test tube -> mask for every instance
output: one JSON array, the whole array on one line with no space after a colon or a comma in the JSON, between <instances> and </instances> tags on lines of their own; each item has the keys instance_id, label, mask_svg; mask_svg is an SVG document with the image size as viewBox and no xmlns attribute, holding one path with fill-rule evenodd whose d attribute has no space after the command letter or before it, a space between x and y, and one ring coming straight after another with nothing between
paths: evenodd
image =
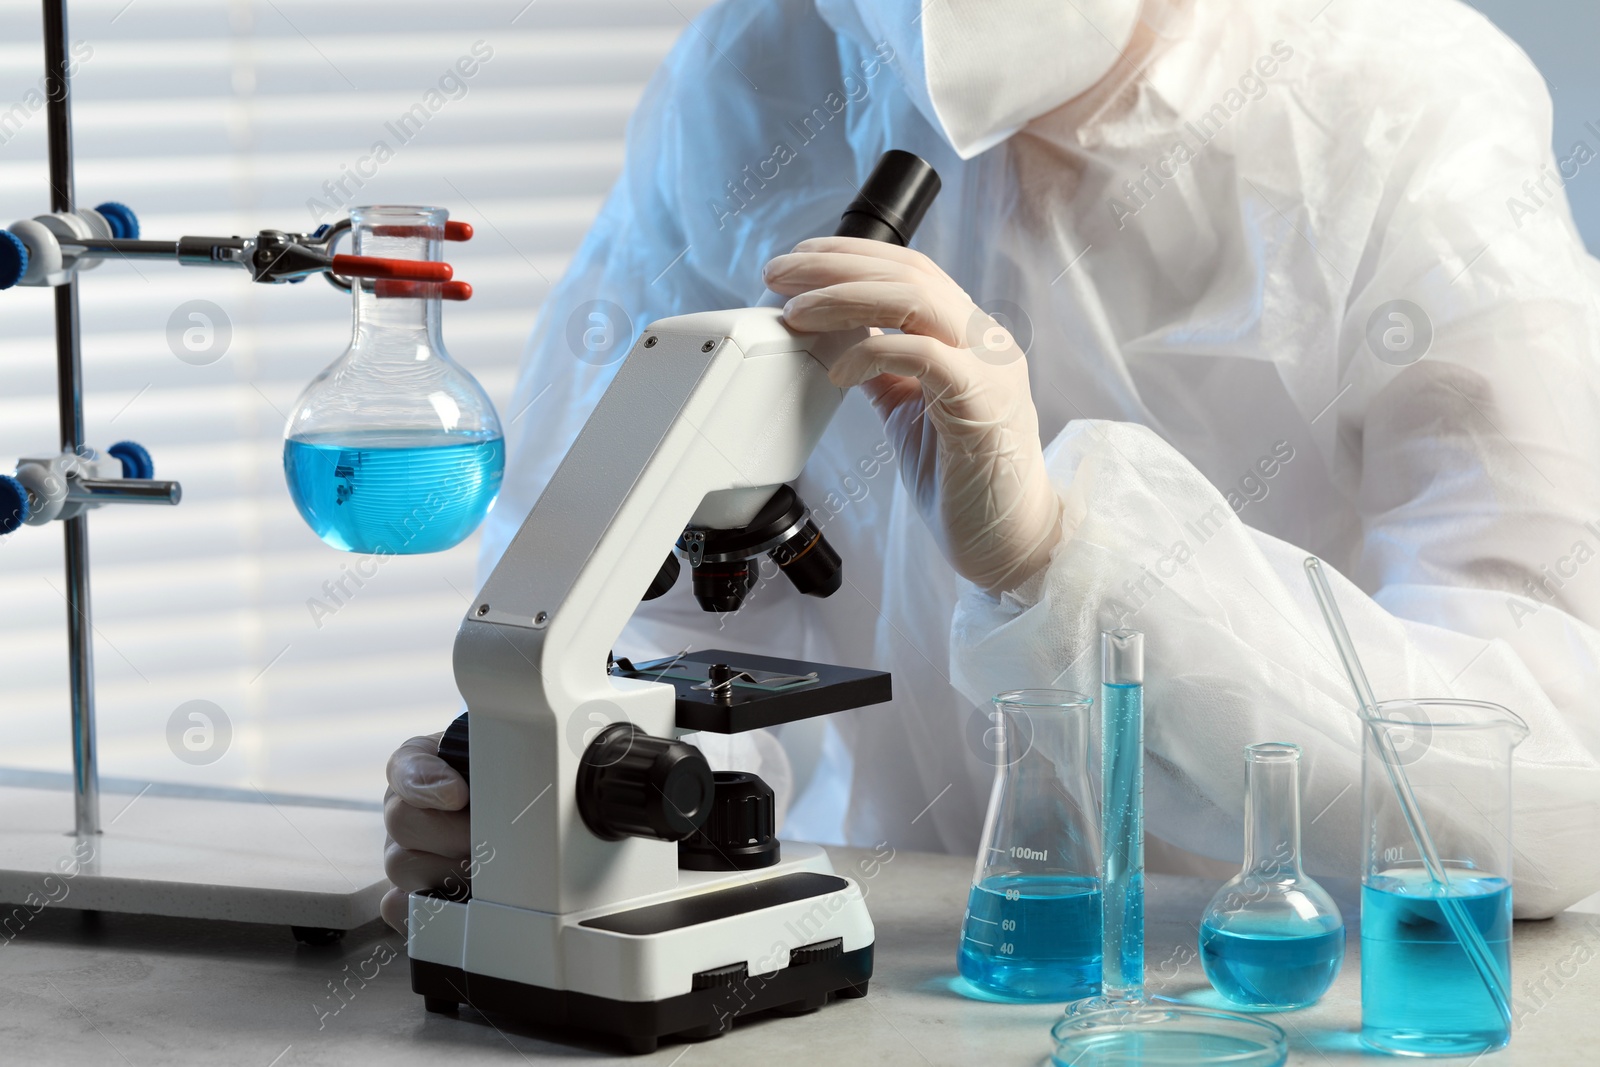
<instances>
[{"instance_id":1,"label":"test tube","mask_svg":"<svg viewBox=\"0 0 1600 1067\"><path fill-rule=\"evenodd\" d=\"M1107 1001L1137 1000L1144 995L1144 858L1142 825L1143 685L1144 677L1143 632L1127 629L1102 632L1102 770L1103 928L1102 997Z\"/></svg>"}]
</instances>

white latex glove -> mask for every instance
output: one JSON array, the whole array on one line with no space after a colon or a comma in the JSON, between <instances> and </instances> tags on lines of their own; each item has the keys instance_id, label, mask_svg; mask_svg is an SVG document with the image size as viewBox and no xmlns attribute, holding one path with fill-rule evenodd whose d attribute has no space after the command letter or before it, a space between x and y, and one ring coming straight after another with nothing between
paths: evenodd
<instances>
[{"instance_id":1,"label":"white latex glove","mask_svg":"<svg viewBox=\"0 0 1600 1067\"><path fill-rule=\"evenodd\" d=\"M471 841L468 783L437 754L441 733L411 738L393 753L387 764L388 789L385 797L384 816L387 835L384 870L394 885L381 900L380 911L387 924L405 934L409 892L422 889L442 889L453 894L466 888L470 865Z\"/></svg>"},{"instance_id":2,"label":"white latex glove","mask_svg":"<svg viewBox=\"0 0 1600 1067\"><path fill-rule=\"evenodd\" d=\"M914 250L867 239L830 237L807 240L767 264L764 274L769 289L791 298L784 307L784 320L794 329L811 333L871 326L874 334L843 352L829 367L831 380L840 387L861 385L881 417L900 458L901 477L942 550L957 572L992 594L1014 588L1042 569L1061 536L1061 504L1046 473L1025 357L1011 336L930 259Z\"/></svg>"}]
</instances>

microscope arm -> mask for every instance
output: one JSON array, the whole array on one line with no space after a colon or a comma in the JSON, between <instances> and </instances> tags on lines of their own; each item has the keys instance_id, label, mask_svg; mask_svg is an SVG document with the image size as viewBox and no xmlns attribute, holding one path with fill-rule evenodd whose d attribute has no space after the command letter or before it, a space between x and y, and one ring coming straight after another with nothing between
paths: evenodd
<instances>
[{"instance_id":1,"label":"microscope arm","mask_svg":"<svg viewBox=\"0 0 1600 1067\"><path fill-rule=\"evenodd\" d=\"M692 519L714 513L719 524L746 523L778 486L798 476L842 399L821 363L864 334L798 335L785 328L776 309L757 308L683 316L657 322L642 336L466 615L455 644L455 678L470 711L474 842L492 848L496 861L485 865L474 880L474 895L541 911L565 912L670 889L678 878L675 843L637 838L604 842L584 828L570 784L596 727L629 721L656 737L673 736L674 690L665 684L611 676L606 658L672 545Z\"/></svg>"},{"instance_id":2,"label":"microscope arm","mask_svg":"<svg viewBox=\"0 0 1600 1067\"><path fill-rule=\"evenodd\" d=\"M774 557L799 589L824 596L838 587L836 555L817 574L821 535L788 553L792 516L783 501L778 529L766 529L778 488L798 477L844 397L825 369L841 351L865 337L866 330L811 335L793 333L771 307L683 315L653 323L641 336L472 605L457 635L453 658L457 686L467 703L474 846L496 857L473 876L473 900L539 912L567 914L671 891L678 882L678 844L626 828L668 824L675 812L691 831L705 819L706 790L710 775L701 756L673 749L676 689L658 678L611 674L610 651L642 598L655 591L663 558L682 535L698 579L711 541L717 540L711 574L712 595L696 596L709 611L737 605L748 588L742 538L756 530L760 552L776 534ZM927 163L908 152L890 151L883 156L842 215L836 234L906 244L938 191L939 179ZM605 752L617 751L618 723L639 731L599 777L587 753L596 735L606 731ZM596 794L612 817L592 819Z\"/></svg>"}]
</instances>

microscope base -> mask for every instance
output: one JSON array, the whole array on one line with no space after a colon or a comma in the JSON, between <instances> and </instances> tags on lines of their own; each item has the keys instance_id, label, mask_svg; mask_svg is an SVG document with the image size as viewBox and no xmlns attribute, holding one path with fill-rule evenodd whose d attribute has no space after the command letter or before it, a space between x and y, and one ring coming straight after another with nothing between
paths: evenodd
<instances>
[{"instance_id":1,"label":"microscope base","mask_svg":"<svg viewBox=\"0 0 1600 1067\"><path fill-rule=\"evenodd\" d=\"M784 842L781 863L751 872L680 872L680 885L670 892L579 913L552 914L475 899L460 902L425 893L411 894L408 950L413 988L432 1012L454 1012L461 1003L487 1014L503 1014L537 1026L580 1032L633 1053L653 1052L661 1038L701 1039L721 1035L740 1020L759 1013L797 1014L822 1008L832 997L864 997L872 972L875 935L860 883L835 874L826 853L817 846ZM868 864L858 872L869 879L876 869Z\"/></svg>"},{"instance_id":2,"label":"microscope base","mask_svg":"<svg viewBox=\"0 0 1600 1067\"><path fill-rule=\"evenodd\" d=\"M412 959L411 978L413 991L423 995L429 1012L454 1013L462 1002L486 1014L503 1014L535 1026L587 1031L633 1055L655 1052L662 1038L698 1040L722 1035L738 1020L763 1012L801 1014L820 1009L833 999L865 997L873 967L873 944L826 961L782 969L770 975L748 977L733 985L698 990L657 1001L625 1001L467 973L461 969Z\"/></svg>"}]
</instances>

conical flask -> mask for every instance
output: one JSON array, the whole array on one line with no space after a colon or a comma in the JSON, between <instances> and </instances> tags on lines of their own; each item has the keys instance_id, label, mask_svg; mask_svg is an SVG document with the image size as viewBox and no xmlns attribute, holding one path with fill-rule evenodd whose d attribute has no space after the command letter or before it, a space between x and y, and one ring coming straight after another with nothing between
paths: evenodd
<instances>
[{"instance_id":1,"label":"conical flask","mask_svg":"<svg viewBox=\"0 0 1600 1067\"><path fill-rule=\"evenodd\" d=\"M1340 911L1330 895L1302 869L1300 847L1299 768L1300 748L1293 744L1273 742L1246 747L1246 837L1243 869L1219 890L1207 908L1200 927L1199 944L1203 968L1216 990L1232 1003L1256 1008L1285 1010L1307 1006L1319 999L1337 977L1345 953L1345 928Z\"/></svg>"},{"instance_id":2,"label":"conical flask","mask_svg":"<svg viewBox=\"0 0 1600 1067\"><path fill-rule=\"evenodd\" d=\"M477 381L449 357L441 337L441 284L357 279L352 283L353 329L348 350L309 384L291 412L285 431L284 467L291 495L304 520L329 545L352 552L386 554L438 552L458 544L478 526L498 495L504 463L503 433L492 404ZM447 210L433 207L371 206L351 210L353 249L357 255L439 261Z\"/></svg>"},{"instance_id":3,"label":"conical flask","mask_svg":"<svg viewBox=\"0 0 1600 1067\"><path fill-rule=\"evenodd\" d=\"M1100 988L1101 911L1097 804L1088 771L1090 699L1072 692L1049 690L1012 691L995 697L988 748L996 758L996 771L957 958L960 974L979 989L1006 997L1034 1000L1066 1000L1093 994Z\"/></svg>"}]
</instances>

